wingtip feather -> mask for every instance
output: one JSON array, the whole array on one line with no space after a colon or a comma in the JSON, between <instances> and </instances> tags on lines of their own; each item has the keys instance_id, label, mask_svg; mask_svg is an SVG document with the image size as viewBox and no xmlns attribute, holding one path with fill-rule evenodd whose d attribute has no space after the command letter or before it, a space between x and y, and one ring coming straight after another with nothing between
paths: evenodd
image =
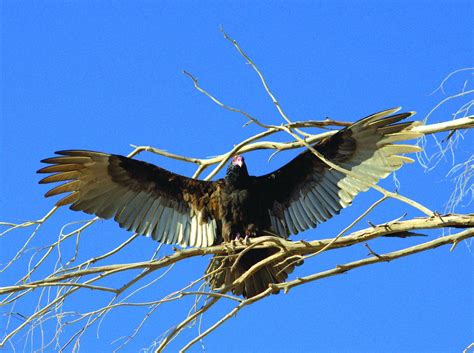
<instances>
[{"instance_id":1,"label":"wingtip feather","mask_svg":"<svg viewBox=\"0 0 474 353\"><path fill-rule=\"evenodd\" d=\"M80 181L76 180L75 180L68 183L60 185L48 191L45 195L45 197L48 197L71 191L76 191L76 187L77 187Z\"/></svg>"},{"instance_id":2,"label":"wingtip feather","mask_svg":"<svg viewBox=\"0 0 474 353\"><path fill-rule=\"evenodd\" d=\"M102 156L108 156L111 154L106 153L88 150L59 150L61 151L57 151L54 153L62 156L81 157L81 156L85 157Z\"/></svg>"},{"instance_id":3,"label":"wingtip feather","mask_svg":"<svg viewBox=\"0 0 474 353\"><path fill-rule=\"evenodd\" d=\"M79 198L79 193L80 192L76 191L68 195L57 202L56 205L57 206L59 207L62 206L76 202Z\"/></svg>"}]
</instances>

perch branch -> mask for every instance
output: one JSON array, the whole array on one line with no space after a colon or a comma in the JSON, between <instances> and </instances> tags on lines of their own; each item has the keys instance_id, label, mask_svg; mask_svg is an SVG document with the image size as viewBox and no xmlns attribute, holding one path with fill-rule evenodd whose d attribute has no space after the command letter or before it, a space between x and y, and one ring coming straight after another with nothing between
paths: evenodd
<instances>
[{"instance_id":1,"label":"perch branch","mask_svg":"<svg viewBox=\"0 0 474 353\"><path fill-rule=\"evenodd\" d=\"M437 248L445 245L458 243L463 240L474 237L474 229L469 229L456 234L439 238L425 243L376 256L374 255L368 258L359 260L336 266L334 268L290 281L278 284L274 284L263 292L251 298L245 300L232 309L224 316L206 330L196 337L188 342L179 352L183 352L187 350L194 344L209 334L216 329L226 321L237 314L240 310L249 305L261 300L277 290L283 290L286 294L290 289L306 283L337 275L348 272L357 268L382 262L386 262L425 251ZM161 352L160 348L155 352Z\"/></svg>"},{"instance_id":2,"label":"perch branch","mask_svg":"<svg viewBox=\"0 0 474 353\"><path fill-rule=\"evenodd\" d=\"M355 232L336 240L332 238L310 241L291 241L276 237L269 236L259 237L255 239L249 239L250 246L256 242L255 248L262 248L275 247L275 240L284 249L287 254L295 254L306 255L318 251L331 244L330 250L349 246L383 236L415 230L441 228L448 227L465 228L474 227L474 214L471 215L439 215L431 217L417 218L405 221L398 221L380 225ZM132 263L108 265L86 268L69 273L65 273L28 283L28 287L20 285L0 287L0 295L24 290L36 286L54 285L70 279L96 274L100 274L101 278L125 271L140 269L150 269L154 270L166 267L187 258L206 255L226 255L230 245L234 252L240 252L248 247L243 244L236 244L233 248L230 243L204 248L192 248L182 250L156 260Z\"/></svg>"}]
</instances>

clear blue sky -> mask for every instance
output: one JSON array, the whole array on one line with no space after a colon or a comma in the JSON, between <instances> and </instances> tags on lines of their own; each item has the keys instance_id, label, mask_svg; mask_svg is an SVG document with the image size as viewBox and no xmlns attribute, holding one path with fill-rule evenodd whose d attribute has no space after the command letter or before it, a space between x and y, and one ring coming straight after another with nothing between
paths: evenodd
<instances>
[{"instance_id":1,"label":"clear blue sky","mask_svg":"<svg viewBox=\"0 0 474 353\"><path fill-rule=\"evenodd\" d=\"M260 67L289 117L295 120L330 117L342 120L354 120L374 112L399 105L424 117L444 96L430 94L447 74L457 69L473 66L473 6L471 1L226 1L40 1L1 1L2 43L1 53L0 220L17 221L39 218L51 208L53 201L42 198L46 188L37 184L39 161L60 149L88 149L123 154L131 152L130 144L151 145L180 154L201 157L219 154L259 130L253 126L242 129L245 118L222 110L196 91L180 70L186 69L198 77L202 85L229 104L251 112L265 122L277 123L281 121L254 73L219 32L220 24L237 40ZM386 264L376 265L294 289L287 295L274 296L245 310L205 340L206 352L451 352L463 350L473 339L473 254L461 243L453 253L443 248ZM416 164L405 167L398 174L402 193L442 212L453 185L444 175L451 165L449 159L429 174ZM114 339L131 332L144 310L122 310L105 318L97 340L95 327L80 341L83 352L112 351ZM130 236L110 221L95 225L82 236L81 256L102 253ZM157 335L178 321L183 308L172 304L157 311L125 351L134 352L148 345ZM358 197L352 207L316 230L308 231L295 239L319 239L338 232L380 195L372 191ZM203 272L208 258L182 264L141 298L154 299ZM367 255L363 245L314 258L295 272L298 277ZM274 170L292 157L294 153L281 154L267 164L268 153L253 153L245 158L252 174ZM88 217L65 209L58 212L40 234L42 244L54 241L62 224ZM403 215L415 216L419 213L396 202L389 202L367 218L373 222L383 222ZM137 240L117 262L146 260L157 244L145 238ZM0 262L4 263L26 238L27 233L18 233L1 240ZM397 249L421 240L393 239L373 242L373 249L379 252ZM147 155L141 157L180 173L192 174L192 167ZM88 310L95 304L96 296L88 294L83 298L75 297L66 310ZM432 122L448 119L457 106L454 102L430 117ZM459 148L458 162L466 159L474 150L468 139ZM171 346L171 353L198 332L194 327ZM447 85L448 93L459 93L465 78L456 78ZM204 325L224 312L225 304L205 318ZM6 273L0 277L1 284L10 284L16 275ZM25 336L19 335L15 340L20 351ZM383 186L393 189L393 180L385 180ZM473 212L472 204L458 211ZM46 334L51 335L54 328L46 326ZM27 312L28 304L15 310ZM429 232L430 237L440 236L440 232Z\"/></svg>"}]
</instances>

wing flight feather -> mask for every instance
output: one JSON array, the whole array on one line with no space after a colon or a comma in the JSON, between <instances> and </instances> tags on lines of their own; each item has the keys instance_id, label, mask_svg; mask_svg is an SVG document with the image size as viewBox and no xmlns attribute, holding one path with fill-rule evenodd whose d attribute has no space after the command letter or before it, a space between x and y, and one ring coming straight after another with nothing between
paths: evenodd
<instances>
[{"instance_id":1,"label":"wing flight feather","mask_svg":"<svg viewBox=\"0 0 474 353\"><path fill-rule=\"evenodd\" d=\"M400 143L418 138L421 134L414 132L411 127L421 124L420 122L400 122L414 114L413 112L397 114L399 107L374 114L358 121L328 138L314 145L315 149L327 159L345 169L354 173L356 177L334 170L307 150L281 168L272 173L256 178L257 189L261 190L263 202L268 209L272 231L284 237L303 231L327 220L344 208L350 205L357 194L369 189L369 183L376 183L398 169L404 164L414 162L403 154L417 152L421 150L418 146Z\"/></svg>"}]
</instances>

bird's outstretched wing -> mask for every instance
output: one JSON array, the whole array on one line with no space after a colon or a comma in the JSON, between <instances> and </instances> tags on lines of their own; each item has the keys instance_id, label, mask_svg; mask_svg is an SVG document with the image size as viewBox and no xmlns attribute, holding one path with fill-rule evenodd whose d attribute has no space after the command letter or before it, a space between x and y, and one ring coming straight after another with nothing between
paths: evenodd
<instances>
[{"instance_id":1,"label":"bird's outstretched wing","mask_svg":"<svg viewBox=\"0 0 474 353\"><path fill-rule=\"evenodd\" d=\"M215 242L217 230L215 216L212 209L212 197L216 187L214 183L192 179L179 175L145 162L121 156L89 151L75 150L55 152L60 156L46 159L41 162L51 164L41 169L37 173L56 173L42 179L39 183L66 182L47 192L45 196L49 196L70 192L67 196L57 202L57 206L71 204L71 210L79 210L107 219L113 217L123 228L151 237L160 242L185 246L209 246Z\"/></svg>"},{"instance_id":2,"label":"bird's outstretched wing","mask_svg":"<svg viewBox=\"0 0 474 353\"><path fill-rule=\"evenodd\" d=\"M377 113L362 119L315 145L315 149L331 162L355 174L358 178L340 172L332 168L308 150L302 153L283 167L272 173L255 178L256 189L261 191L262 202L268 209L270 226L275 233L285 237L313 227L327 220L349 205L358 193L367 190L370 186L360 180L375 183L401 167L405 163L411 163L413 160L401 154L420 151L418 146L395 143L416 138L421 134L411 131L411 127L420 122L399 122L415 114L411 112L393 115L401 108L396 108Z\"/></svg>"}]
</instances>

